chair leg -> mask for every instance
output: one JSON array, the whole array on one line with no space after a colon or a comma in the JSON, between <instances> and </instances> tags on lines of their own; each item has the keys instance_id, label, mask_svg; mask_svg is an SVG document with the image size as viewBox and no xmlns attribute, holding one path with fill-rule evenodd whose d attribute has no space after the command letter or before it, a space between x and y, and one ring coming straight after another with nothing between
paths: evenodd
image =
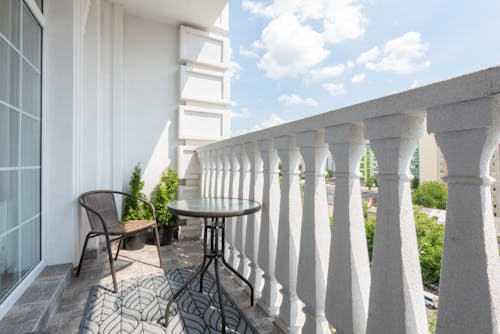
<instances>
[{"instance_id":1,"label":"chair leg","mask_svg":"<svg viewBox=\"0 0 500 334\"><path fill-rule=\"evenodd\" d=\"M116 293L118 292L118 288L116 278L114 264L113 257L111 249L111 245L110 241L109 236L107 233L105 236L106 237L106 241L107 249L110 265L113 282L114 288L114 292Z\"/></svg>"},{"instance_id":2,"label":"chair leg","mask_svg":"<svg viewBox=\"0 0 500 334\"><path fill-rule=\"evenodd\" d=\"M118 248L117 246L117 251L115 256L114 261L116 261L118 257L122 244L124 241L123 242L124 238L123 236L119 241Z\"/></svg>"},{"instance_id":3,"label":"chair leg","mask_svg":"<svg viewBox=\"0 0 500 334\"><path fill-rule=\"evenodd\" d=\"M78 264L77 270L75 276L78 277L81 269L82 264L85 251L89 240L92 233L89 232L86 237L82 251L81 257L79 261L79 266Z\"/></svg>"},{"instance_id":4,"label":"chair leg","mask_svg":"<svg viewBox=\"0 0 500 334\"><path fill-rule=\"evenodd\" d=\"M154 229L155 241L157 248L159 258L160 268L164 269L163 264L163 262L161 256L160 247L159 236L158 227L155 225L153 229Z\"/></svg>"}]
</instances>

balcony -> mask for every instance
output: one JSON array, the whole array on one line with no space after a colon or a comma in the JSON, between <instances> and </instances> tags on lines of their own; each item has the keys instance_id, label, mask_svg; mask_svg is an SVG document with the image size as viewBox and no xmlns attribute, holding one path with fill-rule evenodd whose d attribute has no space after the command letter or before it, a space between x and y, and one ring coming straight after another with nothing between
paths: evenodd
<instances>
[{"instance_id":1,"label":"balcony","mask_svg":"<svg viewBox=\"0 0 500 334\"><path fill-rule=\"evenodd\" d=\"M284 331L294 333L329 333L331 325L340 333L428 333L428 328L412 207L409 168L410 159L424 131L434 134L448 166L448 196L445 238L441 271L437 333L497 333L500 329L500 267L490 193L489 159L500 139L500 66L449 80L199 147L197 153L201 166L201 192L203 197L236 197L253 199L262 202L262 212L228 225L227 248L230 262L257 287L260 305ZM378 182L379 186L377 220L372 264L369 264L363 217L358 167L367 140L374 151L379 164ZM336 162L333 228L329 228L324 166L328 151ZM304 197L302 202L298 168L300 157L305 161ZM281 182L278 167L280 162L283 169Z\"/></svg>"}]
</instances>

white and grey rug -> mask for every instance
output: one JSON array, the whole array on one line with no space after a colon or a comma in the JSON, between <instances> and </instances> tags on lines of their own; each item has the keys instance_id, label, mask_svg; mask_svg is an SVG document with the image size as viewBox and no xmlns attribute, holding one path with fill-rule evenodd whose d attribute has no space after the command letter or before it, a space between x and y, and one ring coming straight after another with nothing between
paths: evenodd
<instances>
[{"instance_id":1,"label":"white and grey rug","mask_svg":"<svg viewBox=\"0 0 500 334\"><path fill-rule=\"evenodd\" d=\"M199 280L195 279L192 283L171 307L170 312L170 322L167 329L159 321L163 321L166 306L173 292L177 291L193 272L195 267L173 269L163 274L151 275L119 281L119 291L115 294L112 290L112 285L107 287L93 286L90 291L80 328L80 334L143 333L204 333L221 333L221 322L216 286L213 276L208 272L204 275L203 292L199 293ZM258 333L224 291L223 298L227 333Z\"/></svg>"}]
</instances>

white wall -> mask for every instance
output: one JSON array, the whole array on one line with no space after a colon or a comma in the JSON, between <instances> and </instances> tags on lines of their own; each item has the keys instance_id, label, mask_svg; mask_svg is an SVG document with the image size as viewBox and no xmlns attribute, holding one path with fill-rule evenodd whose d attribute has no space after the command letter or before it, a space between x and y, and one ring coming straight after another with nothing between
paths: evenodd
<instances>
[{"instance_id":1,"label":"white wall","mask_svg":"<svg viewBox=\"0 0 500 334\"><path fill-rule=\"evenodd\" d=\"M177 130L178 86L178 28L147 20L126 14L124 22L123 61L124 67L123 152L123 181L126 189L132 169L137 162L142 163L144 172L145 192L149 193L156 184L163 169L170 165L174 169L176 165Z\"/></svg>"}]
</instances>

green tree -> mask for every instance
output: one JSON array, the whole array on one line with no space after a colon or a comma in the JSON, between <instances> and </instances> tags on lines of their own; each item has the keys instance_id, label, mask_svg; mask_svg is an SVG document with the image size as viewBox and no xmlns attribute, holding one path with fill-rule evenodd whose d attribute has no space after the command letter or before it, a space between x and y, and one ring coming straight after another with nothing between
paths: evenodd
<instances>
[{"instance_id":1,"label":"green tree","mask_svg":"<svg viewBox=\"0 0 500 334\"><path fill-rule=\"evenodd\" d=\"M420 181L419 182L419 178L420 177L416 176L411 180L411 187L412 189L416 189L419 185Z\"/></svg>"},{"instance_id":2,"label":"green tree","mask_svg":"<svg viewBox=\"0 0 500 334\"><path fill-rule=\"evenodd\" d=\"M371 190L372 186L373 187L379 186L378 185L376 178L373 176L368 176L365 181L365 185Z\"/></svg>"},{"instance_id":3,"label":"green tree","mask_svg":"<svg viewBox=\"0 0 500 334\"><path fill-rule=\"evenodd\" d=\"M430 182L422 182L415 190L412 195L413 201L414 204L429 208L446 209L447 190L444 184L436 181L432 181Z\"/></svg>"},{"instance_id":4,"label":"green tree","mask_svg":"<svg viewBox=\"0 0 500 334\"><path fill-rule=\"evenodd\" d=\"M420 209L417 205L414 209L414 215L419 255L423 281L425 284L429 284L438 282L440 277L440 270L444 233L444 225L440 224L433 218L428 216L420 211ZM374 219L365 223L365 227L370 261L372 260L372 255L375 229L376 223Z\"/></svg>"},{"instance_id":5,"label":"green tree","mask_svg":"<svg viewBox=\"0 0 500 334\"><path fill-rule=\"evenodd\" d=\"M147 220L152 219L152 214L150 209L147 205L142 202L130 197L125 197L124 202L122 217L122 221L137 220ZM138 197L146 199L146 196L143 192L144 183L141 179L142 171L141 165L139 163L134 167L129 184L130 189L129 192L134 195Z\"/></svg>"},{"instance_id":6,"label":"green tree","mask_svg":"<svg viewBox=\"0 0 500 334\"><path fill-rule=\"evenodd\" d=\"M153 204L155 208L158 227L164 229L169 226L173 227L177 226L177 217L169 212L167 206L170 202L175 201L177 194L177 190L179 181L177 173L172 168L167 168L167 170L162 173L160 183L156 186L151 195Z\"/></svg>"}]
</instances>

